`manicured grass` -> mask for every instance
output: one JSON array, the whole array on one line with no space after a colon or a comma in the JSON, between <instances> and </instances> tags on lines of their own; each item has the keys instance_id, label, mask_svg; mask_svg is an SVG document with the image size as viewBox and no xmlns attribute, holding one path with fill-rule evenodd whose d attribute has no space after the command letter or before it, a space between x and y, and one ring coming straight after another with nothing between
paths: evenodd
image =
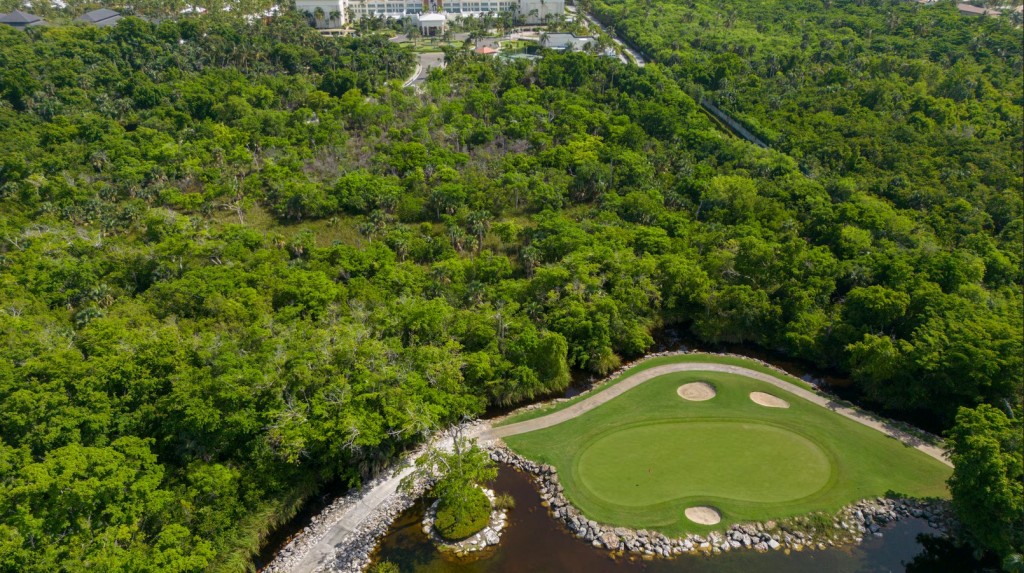
<instances>
[{"instance_id":1,"label":"manicured grass","mask_svg":"<svg viewBox=\"0 0 1024 573\"><path fill-rule=\"evenodd\" d=\"M706 495L751 501L780 502L803 498L818 491L830 482L832 465L826 454L811 441L786 429L759 423L723 421L658 422L616 429L590 442L581 452L575 469L583 485L603 501L637 507L670 501L676 498ZM701 464L694 464L695 458L701 458Z\"/></svg>"},{"instance_id":2,"label":"manicured grass","mask_svg":"<svg viewBox=\"0 0 1024 573\"><path fill-rule=\"evenodd\" d=\"M792 376L782 374L775 370L768 368L753 360L740 358L701 353L659 357L644 361L630 368L619 376L604 382L587 394L577 396L569 400L511 416L495 425L501 426L533 419L561 410L602 390L612 386L637 373L655 366L677 363L711 362L738 366L767 373L806 389L812 389L811 385L804 381Z\"/></svg>"},{"instance_id":3,"label":"manicured grass","mask_svg":"<svg viewBox=\"0 0 1024 573\"><path fill-rule=\"evenodd\" d=\"M557 467L567 498L592 519L608 524L657 530L669 535L716 530L741 521L779 519L820 511L833 511L856 500L894 492L915 497L948 497L945 481L952 470L938 461L883 434L767 384L738 375L709 372L680 372L660 376L585 414L551 428L504 438L510 447L525 457ZM705 402L684 401L675 392L681 384L705 380L715 386L718 396ZM723 514L720 526L700 526L684 518L683 509L698 505L714 506ZM783 398L792 406L787 409L764 408L749 400L751 391L761 391ZM642 364L638 368L679 360L674 357Z\"/></svg>"}]
</instances>

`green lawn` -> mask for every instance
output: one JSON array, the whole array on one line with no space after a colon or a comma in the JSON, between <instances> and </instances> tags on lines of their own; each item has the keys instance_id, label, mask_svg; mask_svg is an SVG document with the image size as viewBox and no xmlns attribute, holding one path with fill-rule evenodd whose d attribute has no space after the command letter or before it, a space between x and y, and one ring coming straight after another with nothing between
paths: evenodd
<instances>
[{"instance_id":1,"label":"green lawn","mask_svg":"<svg viewBox=\"0 0 1024 573\"><path fill-rule=\"evenodd\" d=\"M703 353L691 353L687 354L659 357L643 361L627 370L619 376L604 382L592 392L584 395L580 395L566 401L510 416L495 425L500 426L536 418L557 411L588 397L594 393L614 385L634 374L655 366L674 363L705 362L713 362L738 366L770 374L806 389L812 389L811 385L806 382L795 377L782 374L775 370L764 366L754 360Z\"/></svg>"},{"instance_id":2,"label":"green lawn","mask_svg":"<svg viewBox=\"0 0 1024 573\"><path fill-rule=\"evenodd\" d=\"M722 529L735 522L785 518L817 511L833 511L853 501L893 492L918 497L948 497L945 481L952 469L936 460L878 432L762 382L736 375L707 372L681 372L660 376L579 417L547 429L505 438L509 447L528 458L557 467L567 498L590 518L608 524L658 530L669 535ZM704 402L683 401L675 392L681 384L702 380L716 386L717 397ZM699 505L715 506L723 515L720 526L699 526L682 517L684 508ZM792 405L787 409L764 408L750 401L749 393L756 390L782 397ZM672 359L658 359L637 367L649 367Z\"/></svg>"}]
</instances>

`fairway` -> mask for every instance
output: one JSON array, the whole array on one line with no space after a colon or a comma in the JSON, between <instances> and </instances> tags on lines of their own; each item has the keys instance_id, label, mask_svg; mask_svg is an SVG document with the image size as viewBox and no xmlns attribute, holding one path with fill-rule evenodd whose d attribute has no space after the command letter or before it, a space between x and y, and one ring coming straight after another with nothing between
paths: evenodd
<instances>
[{"instance_id":1,"label":"fairway","mask_svg":"<svg viewBox=\"0 0 1024 573\"><path fill-rule=\"evenodd\" d=\"M858 500L894 492L913 497L949 497L945 484L951 470L947 465L891 437L769 383L732 372L697 370L659 374L595 407L549 427L505 437L507 445L525 457L557 467L566 497L590 519L611 525L653 529L671 535L720 529L737 522L782 519L817 511L832 511ZM685 517L687 509L709 507L721 514L721 524L703 525ZM708 385L710 398L699 400L686 399L696 382Z\"/></svg>"}]
</instances>

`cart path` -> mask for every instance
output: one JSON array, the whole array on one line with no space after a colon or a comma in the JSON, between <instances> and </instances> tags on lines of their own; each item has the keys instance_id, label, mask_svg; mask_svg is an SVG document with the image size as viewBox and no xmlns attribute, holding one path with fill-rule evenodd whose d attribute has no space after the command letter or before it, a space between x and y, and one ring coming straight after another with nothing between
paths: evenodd
<instances>
[{"instance_id":1,"label":"cart path","mask_svg":"<svg viewBox=\"0 0 1024 573\"><path fill-rule=\"evenodd\" d=\"M489 442L505 437L551 427L581 415L656 377L676 372L703 371L726 373L744 376L764 382L798 397L831 410L849 419L876 430L932 457L951 467L943 449L932 445L885 422L767 373L732 365L693 362L659 365L639 372L572 405L556 412L534 419L495 428L485 421L479 422L466 432L465 437L478 439L482 442ZM307 573L330 568L338 549L359 526L377 512L386 501L396 494L401 480L412 471L412 467L404 466L388 479L379 483L364 493L359 501L349 507L319 542L310 548L304 557L289 570L295 573Z\"/></svg>"},{"instance_id":2,"label":"cart path","mask_svg":"<svg viewBox=\"0 0 1024 573\"><path fill-rule=\"evenodd\" d=\"M337 553L338 547L344 545L348 538L363 522L371 517L388 499L397 494L401 480L412 473L413 467L409 466L397 471L392 477L378 484L365 493L357 502L348 508L322 539L308 550L303 559L292 567L290 571L305 573L330 569Z\"/></svg>"},{"instance_id":3,"label":"cart path","mask_svg":"<svg viewBox=\"0 0 1024 573\"><path fill-rule=\"evenodd\" d=\"M716 363L692 363L660 364L637 373L568 407L545 416L483 431L479 437L482 442L546 428L559 424L592 410L649 380L669 373L693 371L708 371L739 375L762 381L805 400L829 409L849 419L880 432L922 452L947 465L952 466L941 447L932 445L892 425L853 408L845 406L833 400L766 373L742 367Z\"/></svg>"},{"instance_id":4,"label":"cart path","mask_svg":"<svg viewBox=\"0 0 1024 573\"><path fill-rule=\"evenodd\" d=\"M401 481L413 472L418 455L414 454L397 465L389 478L374 485L362 493L357 501L345 509L326 533L317 543L309 548L304 556L290 567L282 568L293 573L311 573L321 571L330 571L336 568L335 560L339 551L366 520L371 519L393 496L398 495ZM465 428L463 436L469 439L478 438L481 433L489 429L490 425L485 421L480 421ZM445 450L452 450L453 438L443 431L442 434L431 441L430 446Z\"/></svg>"}]
</instances>

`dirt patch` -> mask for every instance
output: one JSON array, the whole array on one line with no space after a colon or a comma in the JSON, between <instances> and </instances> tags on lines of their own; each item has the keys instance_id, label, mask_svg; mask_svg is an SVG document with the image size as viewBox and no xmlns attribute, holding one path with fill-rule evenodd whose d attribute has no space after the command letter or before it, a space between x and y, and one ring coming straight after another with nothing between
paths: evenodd
<instances>
[{"instance_id":1,"label":"dirt patch","mask_svg":"<svg viewBox=\"0 0 1024 573\"><path fill-rule=\"evenodd\" d=\"M685 509L684 514L686 518L695 523L703 525L715 525L721 521L721 514L715 509L708 506L696 506Z\"/></svg>"},{"instance_id":2,"label":"dirt patch","mask_svg":"<svg viewBox=\"0 0 1024 573\"><path fill-rule=\"evenodd\" d=\"M704 382L696 382L682 385L677 390L678 395L684 399L692 401L704 401L712 399L716 396L716 392L713 386Z\"/></svg>"},{"instance_id":3,"label":"dirt patch","mask_svg":"<svg viewBox=\"0 0 1024 573\"><path fill-rule=\"evenodd\" d=\"M752 401L761 406L772 408L789 408L790 404L785 400L769 394L761 392L751 392L749 396Z\"/></svg>"}]
</instances>

